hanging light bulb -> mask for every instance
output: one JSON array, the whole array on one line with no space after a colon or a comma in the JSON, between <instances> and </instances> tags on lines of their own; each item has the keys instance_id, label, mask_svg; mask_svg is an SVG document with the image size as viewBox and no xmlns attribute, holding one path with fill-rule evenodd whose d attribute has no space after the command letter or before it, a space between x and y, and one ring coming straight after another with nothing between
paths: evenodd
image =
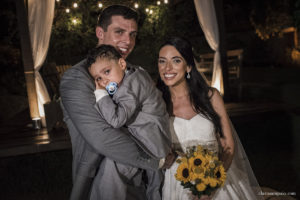
<instances>
[{"instance_id":1,"label":"hanging light bulb","mask_svg":"<svg viewBox=\"0 0 300 200\"><path fill-rule=\"evenodd\" d=\"M78 6L77 2L76 4L75 2L73 5L74 8L77 8Z\"/></svg>"},{"instance_id":2,"label":"hanging light bulb","mask_svg":"<svg viewBox=\"0 0 300 200\"><path fill-rule=\"evenodd\" d=\"M56 0L56 2L60 2L60 0Z\"/></svg>"},{"instance_id":3,"label":"hanging light bulb","mask_svg":"<svg viewBox=\"0 0 300 200\"><path fill-rule=\"evenodd\" d=\"M134 6L136 8L140 7L139 6L138 3L135 3Z\"/></svg>"},{"instance_id":4,"label":"hanging light bulb","mask_svg":"<svg viewBox=\"0 0 300 200\"><path fill-rule=\"evenodd\" d=\"M167 4L168 4L168 0L164 0L164 3Z\"/></svg>"},{"instance_id":5,"label":"hanging light bulb","mask_svg":"<svg viewBox=\"0 0 300 200\"><path fill-rule=\"evenodd\" d=\"M157 1L157 5L160 5L162 3L159 1Z\"/></svg>"},{"instance_id":6,"label":"hanging light bulb","mask_svg":"<svg viewBox=\"0 0 300 200\"><path fill-rule=\"evenodd\" d=\"M103 6L102 2L101 4L100 2L98 5L99 8L102 8Z\"/></svg>"},{"instance_id":7,"label":"hanging light bulb","mask_svg":"<svg viewBox=\"0 0 300 200\"><path fill-rule=\"evenodd\" d=\"M149 8L147 8L144 10L148 13L149 12Z\"/></svg>"},{"instance_id":8,"label":"hanging light bulb","mask_svg":"<svg viewBox=\"0 0 300 200\"><path fill-rule=\"evenodd\" d=\"M153 14L153 10L151 9L149 12L149 14Z\"/></svg>"},{"instance_id":9,"label":"hanging light bulb","mask_svg":"<svg viewBox=\"0 0 300 200\"><path fill-rule=\"evenodd\" d=\"M70 13L70 9L68 8L64 11L66 11L66 13Z\"/></svg>"}]
</instances>

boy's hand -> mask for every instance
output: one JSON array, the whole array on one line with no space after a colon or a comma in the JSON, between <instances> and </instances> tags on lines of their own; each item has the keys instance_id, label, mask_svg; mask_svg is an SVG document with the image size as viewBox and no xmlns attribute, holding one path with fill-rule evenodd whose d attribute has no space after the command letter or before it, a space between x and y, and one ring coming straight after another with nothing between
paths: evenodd
<instances>
[{"instance_id":1,"label":"boy's hand","mask_svg":"<svg viewBox=\"0 0 300 200\"><path fill-rule=\"evenodd\" d=\"M176 154L178 153L172 152L170 153L169 153L165 159L165 162L162 168L163 169L168 169L172 166L176 159L178 155Z\"/></svg>"},{"instance_id":2,"label":"boy's hand","mask_svg":"<svg viewBox=\"0 0 300 200\"><path fill-rule=\"evenodd\" d=\"M95 81L96 89L104 89L105 91L105 87L101 86L101 85L96 79Z\"/></svg>"}]
</instances>

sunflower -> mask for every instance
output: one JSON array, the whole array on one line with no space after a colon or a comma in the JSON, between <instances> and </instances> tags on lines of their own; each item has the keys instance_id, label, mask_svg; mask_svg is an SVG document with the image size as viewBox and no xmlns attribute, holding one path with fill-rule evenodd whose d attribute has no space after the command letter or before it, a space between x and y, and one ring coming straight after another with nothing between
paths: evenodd
<instances>
[{"instance_id":1,"label":"sunflower","mask_svg":"<svg viewBox=\"0 0 300 200\"><path fill-rule=\"evenodd\" d=\"M201 181L204 177L205 170L201 167L194 167L193 170L193 172L191 176L191 180L201 179Z\"/></svg>"},{"instance_id":2,"label":"sunflower","mask_svg":"<svg viewBox=\"0 0 300 200\"><path fill-rule=\"evenodd\" d=\"M209 155L207 155L205 156L208 162L207 163L209 168L214 169L216 166L216 161L219 159L215 156Z\"/></svg>"},{"instance_id":3,"label":"sunflower","mask_svg":"<svg viewBox=\"0 0 300 200\"><path fill-rule=\"evenodd\" d=\"M185 162L183 162L178 166L177 171L175 175L175 178L179 181L183 181L185 183L190 181L191 177L191 172L187 163Z\"/></svg>"},{"instance_id":4,"label":"sunflower","mask_svg":"<svg viewBox=\"0 0 300 200\"><path fill-rule=\"evenodd\" d=\"M177 162L180 166L181 163L185 163L188 164L188 159L185 157L180 157L176 159L176 164Z\"/></svg>"},{"instance_id":5,"label":"sunflower","mask_svg":"<svg viewBox=\"0 0 300 200\"><path fill-rule=\"evenodd\" d=\"M212 161L210 161L208 165L211 169L214 169L216 166L214 162Z\"/></svg>"},{"instance_id":6,"label":"sunflower","mask_svg":"<svg viewBox=\"0 0 300 200\"><path fill-rule=\"evenodd\" d=\"M206 188L206 183L205 185L202 181L202 183L198 183L196 186L197 191L201 192L205 190Z\"/></svg>"},{"instance_id":7,"label":"sunflower","mask_svg":"<svg viewBox=\"0 0 300 200\"><path fill-rule=\"evenodd\" d=\"M224 168L223 165L221 165L215 169L214 174L216 179L218 180L219 184L223 186L225 182L226 178L226 173Z\"/></svg>"},{"instance_id":8,"label":"sunflower","mask_svg":"<svg viewBox=\"0 0 300 200\"><path fill-rule=\"evenodd\" d=\"M219 182L216 178L208 177L207 180L208 184L213 188L217 186Z\"/></svg>"},{"instance_id":9,"label":"sunflower","mask_svg":"<svg viewBox=\"0 0 300 200\"><path fill-rule=\"evenodd\" d=\"M206 185L210 184L209 183L209 179L207 178L210 178L206 176L202 178L201 181L203 183Z\"/></svg>"},{"instance_id":10,"label":"sunflower","mask_svg":"<svg viewBox=\"0 0 300 200\"><path fill-rule=\"evenodd\" d=\"M203 154L204 150L202 146L200 145L199 144L196 148L196 153L201 154Z\"/></svg>"},{"instance_id":11,"label":"sunflower","mask_svg":"<svg viewBox=\"0 0 300 200\"><path fill-rule=\"evenodd\" d=\"M207 163L207 161L205 157L201 154L197 154L196 156L190 158L189 161L189 165L190 165L192 169L196 167L205 167L205 166Z\"/></svg>"}]
</instances>

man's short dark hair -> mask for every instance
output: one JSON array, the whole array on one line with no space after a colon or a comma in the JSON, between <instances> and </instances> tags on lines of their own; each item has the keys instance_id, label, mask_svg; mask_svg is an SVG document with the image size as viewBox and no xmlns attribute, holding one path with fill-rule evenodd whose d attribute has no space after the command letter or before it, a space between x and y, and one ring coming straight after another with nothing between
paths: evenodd
<instances>
[{"instance_id":1,"label":"man's short dark hair","mask_svg":"<svg viewBox=\"0 0 300 200\"><path fill-rule=\"evenodd\" d=\"M122 57L118 51L112 46L110 45L106 45L104 44L90 50L87 56L87 57L86 61L87 67L89 67L94 63L95 63L98 58L103 59L115 60L117 61Z\"/></svg>"},{"instance_id":2,"label":"man's short dark hair","mask_svg":"<svg viewBox=\"0 0 300 200\"><path fill-rule=\"evenodd\" d=\"M100 14L98 18L97 26L98 26L102 27L104 31L107 31L107 27L111 24L111 20L112 16L121 16L125 19L132 19L136 21L137 24L138 20L138 15L136 11L126 6L120 5L113 5L104 9Z\"/></svg>"}]
</instances>

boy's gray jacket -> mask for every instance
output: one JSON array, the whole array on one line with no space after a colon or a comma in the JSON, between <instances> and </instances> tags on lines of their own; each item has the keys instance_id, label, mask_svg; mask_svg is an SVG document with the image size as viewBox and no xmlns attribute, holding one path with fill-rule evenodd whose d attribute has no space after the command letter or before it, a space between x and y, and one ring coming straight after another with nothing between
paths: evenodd
<instances>
[{"instance_id":1,"label":"boy's gray jacket","mask_svg":"<svg viewBox=\"0 0 300 200\"><path fill-rule=\"evenodd\" d=\"M153 81L147 72L140 67L128 67L121 84L117 91L113 96L113 100L107 95L98 100L96 106L104 119L115 128L119 128L126 125L138 143L144 150L148 150L149 154L156 158L165 158L169 152L171 147L171 136L169 126L169 118L164 101L163 101L161 93L155 86Z\"/></svg>"}]
</instances>

